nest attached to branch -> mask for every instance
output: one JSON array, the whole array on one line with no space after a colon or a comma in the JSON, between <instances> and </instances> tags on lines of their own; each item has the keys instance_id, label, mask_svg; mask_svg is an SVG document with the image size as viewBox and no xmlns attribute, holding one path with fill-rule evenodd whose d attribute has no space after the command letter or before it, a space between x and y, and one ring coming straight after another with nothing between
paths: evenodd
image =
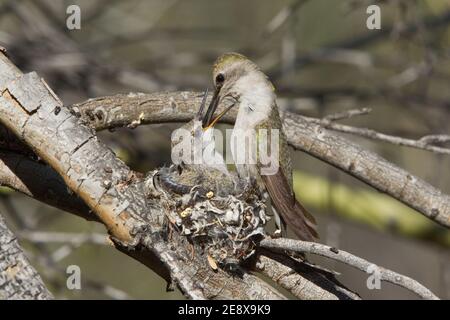
<instances>
[{"instance_id":1,"label":"nest attached to branch","mask_svg":"<svg viewBox=\"0 0 450 320\"><path fill-rule=\"evenodd\" d=\"M264 229L269 218L266 214L266 207L264 199L254 182L242 181L231 175L223 175L208 168L203 168L199 166L192 166L182 169L178 166L171 166L152 173L147 179L149 185L163 197L168 206L167 219L181 234L189 239L196 249L201 248L206 256L209 264L214 269L221 268L232 268L242 263L253 255L256 245L266 234Z\"/></svg>"}]
</instances>

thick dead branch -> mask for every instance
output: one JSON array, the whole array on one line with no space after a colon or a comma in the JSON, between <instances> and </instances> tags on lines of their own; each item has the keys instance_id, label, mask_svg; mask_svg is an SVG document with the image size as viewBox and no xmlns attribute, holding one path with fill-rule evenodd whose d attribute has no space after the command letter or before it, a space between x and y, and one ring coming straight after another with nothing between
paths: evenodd
<instances>
[{"instance_id":1,"label":"thick dead branch","mask_svg":"<svg viewBox=\"0 0 450 320\"><path fill-rule=\"evenodd\" d=\"M0 299L24 299L28 300L33 299L53 299L52 295L48 290L36 270L30 264L13 233L8 229L2 216L0 216Z\"/></svg>"},{"instance_id":2,"label":"thick dead branch","mask_svg":"<svg viewBox=\"0 0 450 320\"><path fill-rule=\"evenodd\" d=\"M324 125L325 125L331 122L340 120L354 118L352 117L358 116L365 115L369 114L372 110L369 108L364 108L360 109L353 109L347 110L333 114L328 115L323 118L322 121Z\"/></svg>"},{"instance_id":3,"label":"thick dead branch","mask_svg":"<svg viewBox=\"0 0 450 320\"><path fill-rule=\"evenodd\" d=\"M296 149L301 150L319 159L336 167L362 181L378 190L387 194L421 213L428 218L446 227L450 227L450 197L421 179L402 169L394 164L348 140L325 129L320 124L312 123L303 117L292 113L285 113L284 117L285 121L284 128L290 144ZM140 124L183 122L191 120L196 111L195 109L201 102L202 93L184 92L174 92L170 93L138 94L118 95L93 99L73 106L73 112L80 115L84 119L93 127L98 130L123 126L134 127ZM221 119L227 123L233 123L236 115L236 110L232 110Z\"/></svg>"},{"instance_id":4,"label":"thick dead branch","mask_svg":"<svg viewBox=\"0 0 450 320\"><path fill-rule=\"evenodd\" d=\"M321 244L317 243L288 239L267 239L260 242L261 247L270 249L285 250L297 252L314 254L326 257L346 264L367 273L376 273L380 276L380 280L388 282L402 287L412 292L425 299L439 299L431 291L416 281L408 277L376 265L361 258L347 252Z\"/></svg>"}]
</instances>

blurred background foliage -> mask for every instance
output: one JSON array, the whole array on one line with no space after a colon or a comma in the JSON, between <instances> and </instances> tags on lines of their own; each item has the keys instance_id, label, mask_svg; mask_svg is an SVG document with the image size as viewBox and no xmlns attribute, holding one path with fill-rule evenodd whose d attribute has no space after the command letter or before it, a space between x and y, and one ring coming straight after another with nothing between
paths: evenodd
<instances>
[{"instance_id":1,"label":"blurred background foliage","mask_svg":"<svg viewBox=\"0 0 450 320\"><path fill-rule=\"evenodd\" d=\"M94 97L137 91L186 90L202 91L211 85L211 65L217 56L228 51L237 51L250 57L269 75L278 91L280 108L312 117L321 117L348 109L370 107L373 111L368 115L341 121L354 126L371 128L384 133L417 139L428 134L450 134L450 3L446 0L280 0L213 1L209 0L132 0L128 1L0 0L0 44L7 48L11 58L23 71L38 71L67 105ZM377 192L351 177L301 152L294 152L296 195L318 217L322 241L419 280L442 298L450 298L450 233L397 201ZM169 299L182 297L179 292L166 293L164 282L143 266L103 244L101 226L84 221L2 188L0 207L52 291L59 298L95 299L114 298ZM170 134L178 125L156 125L99 133L102 138L134 169L144 171L170 163ZM377 142L353 136L347 137L422 178L446 193L450 193L449 156ZM367 299L415 297L401 289L383 283L382 290L368 290L365 285L367 276L335 263L318 259L321 263L342 272L341 281ZM72 263L81 266L83 290L66 290L66 267ZM67 30L66 7L75 3L81 7L81 30ZM382 30L367 30L367 7L372 4L380 5ZM82 236L76 241L69 237L75 233Z\"/></svg>"}]
</instances>

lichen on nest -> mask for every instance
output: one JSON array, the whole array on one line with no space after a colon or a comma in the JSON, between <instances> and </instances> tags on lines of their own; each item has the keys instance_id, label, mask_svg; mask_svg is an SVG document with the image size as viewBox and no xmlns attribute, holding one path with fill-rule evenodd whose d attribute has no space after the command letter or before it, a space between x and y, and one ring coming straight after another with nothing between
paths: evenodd
<instances>
[{"instance_id":1,"label":"lichen on nest","mask_svg":"<svg viewBox=\"0 0 450 320\"><path fill-rule=\"evenodd\" d=\"M235 176L221 177L221 184L215 184L207 183L209 177L201 177L207 172L198 167L191 166L182 171L174 167L160 169L151 176L152 186L160 193L168 207L167 214L168 221L184 236L188 237L197 249L202 249L208 260L209 265L214 269L218 266L224 268L239 265L253 255L256 245L266 234L264 229L269 218L266 214L266 207L264 199L254 183L237 179ZM201 181L206 183L194 185L182 184L188 180L183 179L183 175L190 177L194 176L193 171L195 171L196 181ZM225 193L223 186L229 186ZM211 174L210 168L207 175Z\"/></svg>"}]
</instances>

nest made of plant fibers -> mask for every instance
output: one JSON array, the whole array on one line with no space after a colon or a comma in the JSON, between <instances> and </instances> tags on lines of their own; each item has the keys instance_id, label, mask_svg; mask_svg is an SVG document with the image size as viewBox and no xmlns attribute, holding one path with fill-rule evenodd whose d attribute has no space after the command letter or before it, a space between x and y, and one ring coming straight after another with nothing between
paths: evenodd
<instances>
[{"instance_id":1,"label":"nest made of plant fibers","mask_svg":"<svg viewBox=\"0 0 450 320\"><path fill-rule=\"evenodd\" d=\"M204 249L210 265L213 269L218 266L223 268L241 264L254 254L257 243L266 236L265 227L269 219L266 213L266 207L265 202L254 182L249 182L239 193L226 195L221 194L218 190L206 190L201 186L193 186L189 188L185 186L175 188L178 192L172 192L167 186L173 187L175 181L168 183L158 184L161 195L168 205L167 216L168 220L183 235L189 238L195 246ZM180 194L178 190L190 190L184 194ZM171 177L160 178L165 181Z\"/></svg>"}]
</instances>

